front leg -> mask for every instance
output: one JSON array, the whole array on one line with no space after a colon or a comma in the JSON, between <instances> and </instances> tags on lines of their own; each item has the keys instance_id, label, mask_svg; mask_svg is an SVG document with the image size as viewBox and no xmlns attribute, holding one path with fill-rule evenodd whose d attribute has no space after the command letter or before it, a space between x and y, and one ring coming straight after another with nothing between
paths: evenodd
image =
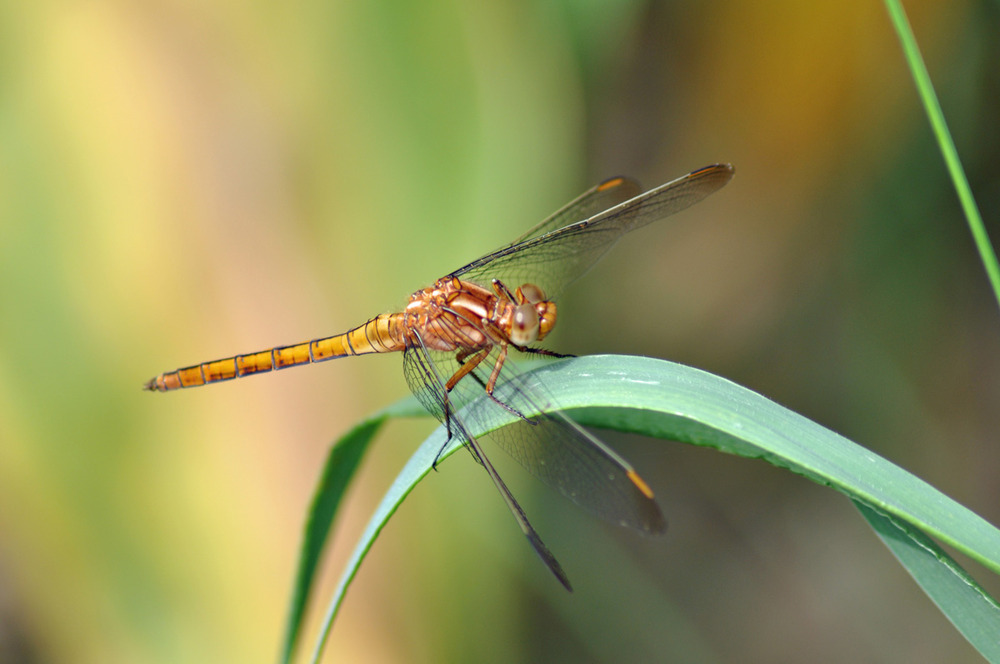
<instances>
[{"instance_id":1,"label":"front leg","mask_svg":"<svg viewBox=\"0 0 1000 664\"><path fill-rule=\"evenodd\" d=\"M502 401L493 394L502 368L506 360L508 351L508 344L504 343L502 345L493 369L485 387L486 393L492 400L510 413L530 424L536 424L519 411Z\"/></svg>"},{"instance_id":2,"label":"front leg","mask_svg":"<svg viewBox=\"0 0 1000 664\"><path fill-rule=\"evenodd\" d=\"M571 358L576 356L572 354L567 354L559 353L545 349L539 348L523 347L517 346L516 348L521 352L529 354L534 354L557 358Z\"/></svg>"}]
</instances>

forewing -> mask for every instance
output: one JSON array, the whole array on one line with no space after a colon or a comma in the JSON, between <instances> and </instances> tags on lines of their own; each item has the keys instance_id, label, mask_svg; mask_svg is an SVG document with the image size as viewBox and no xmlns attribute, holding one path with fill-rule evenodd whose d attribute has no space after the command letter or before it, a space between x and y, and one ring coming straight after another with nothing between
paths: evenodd
<instances>
[{"instance_id":1,"label":"forewing","mask_svg":"<svg viewBox=\"0 0 1000 664\"><path fill-rule=\"evenodd\" d=\"M521 240L489 254L453 272L451 276L487 285L494 278L499 279L512 288L528 282L540 286L549 298L554 298L571 282L583 274L626 233L685 209L723 187L733 176L733 167L727 164L717 164L703 168L595 214L587 219L557 228L555 224L572 217L571 211L589 209L596 203L605 200L599 195L602 184L591 190L531 231ZM634 185L634 181L619 178L621 184L611 187L626 192Z\"/></svg>"},{"instance_id":2,"label":"forewing","mask_svg":"<svg viewBox=\"0 0 1000 664\"><path fill-rule=\"evenodd\" d=\"M619 176L607 180L591 188L512 242L508 247L524 241L590 218L642 193L642 187L636 180L627 177Z\"/></svg>"}]
</instances>

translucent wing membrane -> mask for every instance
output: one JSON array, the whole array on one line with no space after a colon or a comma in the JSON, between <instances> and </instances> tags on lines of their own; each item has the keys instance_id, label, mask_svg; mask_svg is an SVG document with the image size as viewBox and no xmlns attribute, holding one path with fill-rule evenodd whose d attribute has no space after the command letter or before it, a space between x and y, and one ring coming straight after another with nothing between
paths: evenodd
<instances>
[{"instance_id":1,"label":"translucent wing membrane","mask_svg":"<svg viewBox=\"0 0 1000 664\"><path fill-rule=\"evenodd\" d=\"M592 513L610 522L646 533L663 533L666 528L666 523L650 489L629 464L612 450L560 410L515 423L492 433L488 439L502 448L533 475ZM519 411L526 412L556 406L550 399L542 399L547 392L542 385L515 387L522 380L519 376L503 383L495 393L500 400Z\"/></svg>"},{"instance_id":2,"label":"translucent wing membrane","mask_svg":"<svg viewBox=\"0 0 1000 664\"><path fill-rule=\"evenodd\" d=\"M650 490L626 461L563 413L538 414L559 406L536 374L522 375L511 357L504 362L493 396L507 407L528 418L493 431L486 439L501 448L534 476L590 512L610 522L648 533L664 532L666 524ZM481 385L488 381L500 351L494 347L489 357L451 391L459 401L471 403L462 411L463 417L486 428L503 407L486 395Z\"/></svg>"},{"instance_id":3,"label":"translucent wing membrane","mask_svg":"<svg viewBox=\"0 0 1000 664\"><path fill-rule=\"evenodd\" d=\"M451 400L445 388L445 380L441 378L441 370L457 364L454 360L445 358L445 354L427 350L421 345L415 345L404 351L404 373L411 389L430 412L446 423L450 439L454 437L462 441L478 463L484 467L501 495L522 531L537 554L567 590L572 591L572 586L566 574L554 556L531 525L526 515L466 425L463 416L469 409L458 407L462 395L456 395L456 400ZM436 360L432 355L440 355Z\"/></svg>"},{"instance_id":4,"label":"translucent wing membrane","mask_svg":"<svg viewBox=\"0 0 1000 664\"><path fill-rule=\"evenodd\" d=\"M592 189L561 210L527 234L524 239L497 250L453 272L452 276L484 284L497 277L513 288L527 282L540 286L549 298L555 297L570 283L582 275L626 233L685 209L724 186L732 178L733 170L729 164L718 164L703 168L649 191L630 198L609 209L597 212L599 205L639 191L638 186L633 180L617 178ZM563 227L555 225L577 217L584 219Z\"/></svg>"},{"instance_id":5,"label":"translucent wing membrane","mask_svg":"<svg viewBox=\"0 0 1000 664\"><path fill-rule=\"evenodd\" d=\"M465 443L472 439L464 423L473 424L476 430L490 430L505 411L525 418L491 432L485 439L494 442L534 476L594 514L611 522L649 533L663 532L666 524L650 490L630 465L599 440L562 413L543 414L542 410L551 410L558 406L535 373L530 377L519 372L512 357L507 357L498 376L492 399L485 391L502 351L494 346L486 358L448 392L443 387L460 366L453 354L413 347L404 354L404 371L409 387L430 412L447 425L452 436L462 436ZM479 447L472 452L479 457Z\"/></svg>"},{"instance_id":6,"label":"translucent wing membrane","mask_svg":"<svg viewBox=\"0 0 1000 664\"><path fill-rule=\"evenodd\" d=\"M585 192L506 246L513 246L530 239L590 218L617 205L637 196L642 193L641 185L633 179L620 176L603 181Z\"/></svg>"}]
</instances>

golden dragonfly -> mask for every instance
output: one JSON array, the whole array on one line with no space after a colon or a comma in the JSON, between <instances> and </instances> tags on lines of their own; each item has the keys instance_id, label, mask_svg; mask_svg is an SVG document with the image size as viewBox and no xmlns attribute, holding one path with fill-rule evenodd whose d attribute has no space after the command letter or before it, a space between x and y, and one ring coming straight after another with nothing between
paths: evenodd
<instances>
[{"instance_id":1,"label":"golden dragonfly","mask_svg":"<svg viewBox=\"0 0 1000 664\"><path fill-rule=\"evenodd\" d=\"M425 408L446 425L449 440L457 436L488 473L526 537L542 560L569 591L573 588L559 563L543 542L484 451L469 423L483 423L486 410L500 407L515 417L515 423L497 430L488 436L535 476L601 518L647 533L662 533L667 525L648 485L625 460L559 410L537 415L553 401L544 388L528 384L508 360L510 351L554 357L568 356L535 346L549 334L556 322L556 296L597 262L623 235L687 208L728 184L735 170L730 164L712 164L647 192L629 177L614 177L594 186L513 242L483 256L410 295L403 311L379 315L342 334L206 362L161 374L144 384L148 391L166 391L188 388L305 364L370 353L402 352L405 381Z\"/></svg>"}]
</instances>

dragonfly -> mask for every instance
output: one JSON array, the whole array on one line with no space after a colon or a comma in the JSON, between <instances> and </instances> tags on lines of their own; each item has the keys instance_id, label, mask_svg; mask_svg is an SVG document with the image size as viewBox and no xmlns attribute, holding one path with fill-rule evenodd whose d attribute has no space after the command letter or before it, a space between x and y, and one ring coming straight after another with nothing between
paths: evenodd
<instances>
[{"instance_id":1,"label":"dragonfly","mask_svg":"<svg viewBox=\"0 0 1000 664\"><path fill-rule=\"evenodd\" d=\"M378 315L357 327L337 335L207 362L160 374L143 385L145 390L167 392L338 358L375 353L402 352L405 382L424 407L445 425L448 437L434 462L435 466L451 440L457 438L485 469L535 552L567 590L573 591L568 576L532 526L525 513L493 465L474 431L489 431L488 422L498 414L514 421L486 435L533 475L599 517L650 535L664 532L667 524L649 486L626 460L560 410L545 385L530 381L509 360L512 349L524 355L570 357L538 346L556 325L556 298L573 281L589 270L623 235L692 206L728 183L735 172L730 164L712 164L645 192L633 178L613 177L589 189L516 240L465 265L411 295L402 311Z\"/></svg>"}]
</instances>

